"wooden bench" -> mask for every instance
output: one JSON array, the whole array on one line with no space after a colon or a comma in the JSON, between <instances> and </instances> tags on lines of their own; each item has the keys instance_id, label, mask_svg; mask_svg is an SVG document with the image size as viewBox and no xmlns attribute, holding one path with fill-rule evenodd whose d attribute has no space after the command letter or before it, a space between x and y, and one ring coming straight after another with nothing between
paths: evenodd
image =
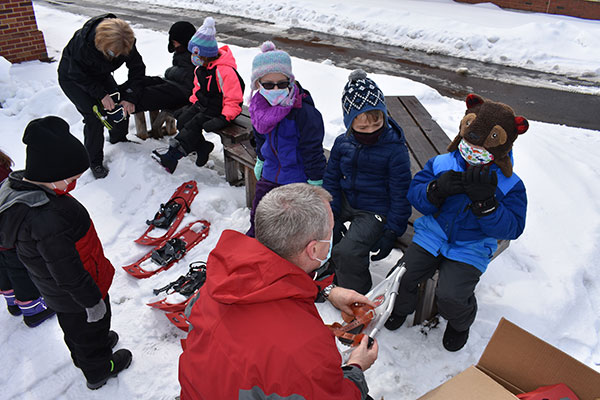
<instances>
[{"instance_id":1,"label":"wooden bench","mask_svg":"<svg viewBox=\"0 0 600 400\"><path fill-rule=\"evenodd\" d=\"M146 112L142 111L133 114L136 128L136 135L143 140L145 140L149 137L156 138L160 138L166 135L174 135L177 131L175 118L165 111L154 110L152 111L148 111L151 129L149 130L147 127Z\"/></svg>"},{"instance_id":2,"label":"wooden bench","mask_svg":"<svg viewBox=\"0 0 600 400\"><path fill-rule=\"evenodd\" d=\"M406 138L411 164L411 172L413 176L423 168L430 158L447 152L447 146L452 142L415 96L386 96L386 103L389 113L403 129ZM413 324L418 325L438 314L435 304L435 289L437 284L438 276L437 271L434 276L419 286L419 294ZM414 207L406 231L399 239L398 245L404 252L412 240L414 233L414 221L422 215ZM510 241L502 240L498 242L498 248L493 257L494 258L508 247Z\"/></svg>"}]
</instances>

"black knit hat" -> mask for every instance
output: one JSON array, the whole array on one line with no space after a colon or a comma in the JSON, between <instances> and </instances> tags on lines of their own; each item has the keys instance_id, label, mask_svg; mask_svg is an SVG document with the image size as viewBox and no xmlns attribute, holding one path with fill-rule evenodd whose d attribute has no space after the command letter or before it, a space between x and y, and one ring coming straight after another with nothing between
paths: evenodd
<instances>
[{"instance_id":1,"label":"black knit hat","mask_svg":"<svg viewBox=\"0 0 600 400\"><path fill-rule=\"evenodd\" d=\"M185 21L178 21L172 25L169 31L169 35L168 52L173 53L175 49L172 43L172 39L178 42L186 49L189 41L195 33L196 29L192 23Z\"/></svg>"},{"instance_id":2,"label":"black knit hat","mask_svg":"<svg viewBox=\"0 0 600 400\"><path fill-rule=\"evenodd\" d=\"M32 181L43 182L55 182L72 177L84 172L90 165L87 152L83 144L70 133L68 123L61 118L53 116L46 117L32 120L27 126L24 132L23 141L26 145L26 155L25 178Z\"/></svg>"}]
</instances>

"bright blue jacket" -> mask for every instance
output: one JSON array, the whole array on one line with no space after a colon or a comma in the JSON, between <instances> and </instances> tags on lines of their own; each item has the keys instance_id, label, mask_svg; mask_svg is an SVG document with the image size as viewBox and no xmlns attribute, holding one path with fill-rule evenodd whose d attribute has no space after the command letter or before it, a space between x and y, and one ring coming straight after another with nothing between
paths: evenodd
<instances>
[{"instance_id":1,"label":"bright blue jacket","mask_svg":"<svg viewBox=\"0 0 600 400\"><path fill-rule=\"evenodd\" d=\"M324 126L321 113L314 107L314 103L308 91L301 89L305 96L302 101L302 108L293 108L290 112L273 130L266 134L260 134L254 130L256 141L257 157L264 162L262 173L262 178L275 183L286 184L300 182L308 182L306 180L321 181L326 167L326 159L324 155L322 144L324 136Z\"/></svg>"},{"instance_id":2,"label":"bright blue jacket","mask_svg":"<svg viewBox=\"0 0 600 400\"><path fill-rule=\"evenodd\" d=\"M386 220L385 228L393 231L399 236L405 232L408 220L411 214L411 206L407 198L407 194L411 178L410 162L403 132L399 125L389 117L387 128L381 135L376 143L372 145L364 145L358 142L352 134L343 134L337 137L331 151L324 179L323 187L329 191L333 197L331 205L334 214L338 215L341 209L342 191L350 206L356 209L368 211L385 216Z\"/></svg>"},{"instance_id":3,"label":"bright blue jacket","mask_svg":"<svg viewBox=\"0 0 600 400\"><path fill-rule=\"evenodd\" d=\"M497 247L497 240L503 239L510 240L518 238L524 230L527 204L525 185L514 172L510 178L505 177L495 164L491 164L490 170L496 171L498 178L498 185L495 196L499 204L496 210L488 215L478 218L470 210L471 201L465 193L448 197L439 209L427 200L426 190L429 183L447 170L466 171L466 163L458 150L431 158L422 170L415 175L409 189L408 198L413 206L425 216L415 220L415 234L412 241L434 255L442 254L446 258L473 265L484 273Z\"/></svg>"}]
</instances>

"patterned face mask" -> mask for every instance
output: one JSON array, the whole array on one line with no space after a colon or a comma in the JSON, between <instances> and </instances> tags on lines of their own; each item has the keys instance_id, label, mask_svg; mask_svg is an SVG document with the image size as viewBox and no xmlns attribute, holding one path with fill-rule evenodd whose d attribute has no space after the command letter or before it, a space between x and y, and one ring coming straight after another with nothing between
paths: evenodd
<instances>
[{"instance_id":1,"label":"patterned face mask","mask_svg":"<svg viewBox=\"0 0 600 400\"><path fill-rule=\"evenodd\" d=\"M290 92L289 88L281 89L276 89L268 90L262 87L259 89L259 93L268 101L271 106L275 106L281 104L288 96Z\"/></svg>"},{"instance_id":2,"label":"patterned face mask","mask_svg":"<svg viewBox=\"0 0 600 400\"><path fill-rule=\"evenodd\" d=\"M191 55L191 60L193 65L194 64L196 66L202 66L203 64L203 62L199 55L195 53Z\"/></svg>"},{"instance_id":3,"label":"patterned face mask","mask_svg":"<svg viewBox=\"0 0 600 400\"><path fill-rule=\"evenodd\" d=\"M461 155L465 161L472 165L484 165L490 163L494 160L494 156L488 151L484 148L472 145L467 142L463 139L461 139L458 148Z\"/></svg>"}]
</instances>

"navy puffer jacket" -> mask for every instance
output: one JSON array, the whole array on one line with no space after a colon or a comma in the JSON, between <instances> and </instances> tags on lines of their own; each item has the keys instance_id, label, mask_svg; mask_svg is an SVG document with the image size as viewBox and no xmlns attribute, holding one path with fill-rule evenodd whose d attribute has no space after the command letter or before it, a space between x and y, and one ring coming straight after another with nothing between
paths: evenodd
<instances>
[{"instance_id":1,"label":"navy puffer jacket","mask_svg":"<svg viewBox=\"0 0 600 400\"><path fill-rule=\"evenodd\" d=\"M352 208L384 215L387 219L385 228L393 231L399 236L405 232L407 223L411 213L411 206L407 198L407 194L411 179L410 162L403 131L400 127L392 118L388 116L388 126L374 145L364 145L358 142L352 134L343 134L337 137L331 152L324 179L323 187L333 195L332 208L335 215L341 211L342 192Z\"/></svg>"}]
</instances>

